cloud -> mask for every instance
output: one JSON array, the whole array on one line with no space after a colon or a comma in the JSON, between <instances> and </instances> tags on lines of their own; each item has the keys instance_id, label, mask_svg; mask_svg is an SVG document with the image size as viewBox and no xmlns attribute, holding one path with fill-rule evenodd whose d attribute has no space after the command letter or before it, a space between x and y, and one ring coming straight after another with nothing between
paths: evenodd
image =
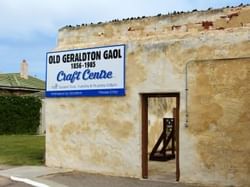
<instances>
[{"instance_id":1,"label":"cloud","mask_svg":"<svg viewBox=\"0 0 250 187\"><path fill-rule=\"evenodd\" d=\"M229 3L228 0L175 0L177 1L169 0L0 0L0 56L1 60L0 67L0 71L14 72L18 70L20 61L24 58L30 62L30 72L43 78L44 76L45 68L44 70L45 53L55 47L58 29L66 25L73 25L85 23L96 23L100 21L104 22L114 19L119 19L132 17L157 15L159 13L165 14L169 12L178 11L185 11L195 9L207 9L209 6L215 8L230 5L238 5L241 3L249 3L249 0L231 0Z\"/></svg>"},{"instance_id":2,"label":"cloud","mask_svg":"<svg viewBox=\"0 0 250 187\"><path fill-rule=\"evenodd\" d=\"M133 16L140 16L155 15L159 13L166 13L175 10L181 11L195 8L200 9L212 6L213 7L229 3L225 0L220 1L214 0L184 0L180 1L164 0L119 0L93 0L89 1L85 0L38 0L34 1L30 0L0 0L0 22L1 24L0 37L5 37L21 39L32 39L37 37L37 33L41 33L45 35L53 35L59 28L68 24L76 25L77 24L94 22L105 21L118 18L125 18ZM237 3L241 1L235 0L233 1Z\"/></svg>"}]
</instances>

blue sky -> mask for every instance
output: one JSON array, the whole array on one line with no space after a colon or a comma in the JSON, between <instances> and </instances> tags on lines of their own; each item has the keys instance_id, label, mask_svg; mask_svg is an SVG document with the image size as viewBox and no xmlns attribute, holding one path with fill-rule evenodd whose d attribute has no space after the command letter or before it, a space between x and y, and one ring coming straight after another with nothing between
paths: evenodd
<instances>
[{"instance_id":1,"label":"blue sky","mask_svg":"<svg viewBox=\"0 0 250 187\"><path fill-rule=\"evenodd\" d=\"M242 3L249 4L250 0L174 0L88 0L7 0L0 0L0 73L19 72L20 66L20 62L25 58L29 64L29 74L44 80L45 78L45 74L46 52L50 51L56 46L57 34L58 29L66 25L73 25L85 23L94 23L108 21L114 19L120 19L129 17L148 16L156 15L160 13L165 14L169 12L178 11L184 11L196 9L201 10L205 10L210 7L215 8L238 5Z\"/></svg>"}]
</instances>

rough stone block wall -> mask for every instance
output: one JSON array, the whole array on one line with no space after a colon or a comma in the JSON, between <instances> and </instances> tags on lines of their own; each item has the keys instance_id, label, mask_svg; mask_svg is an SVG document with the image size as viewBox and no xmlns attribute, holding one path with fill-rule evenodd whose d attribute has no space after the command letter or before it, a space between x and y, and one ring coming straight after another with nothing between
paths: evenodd
<instances>
[{"instance_id":1,"label":"rough stone block wall","mask_svg":"<svg viewBox=\"0 0 250 187\"><path fill-rule=\"evenodd\" d=\"M162 16L76 27L65 27L60 30L58 36L58 44L55 50L60 50L93 47L120 44L126 44L126 97L76 98L60 98L46 99L45 103L46 142L46 165L53 166L71 168L83 171L113 175L124 176L141 177L141 110L140 93L155 92L180 92L180 180L184 182L192 182L206 184L218 183L223 185L250 186L248 177L250 168L248 160L249 156L249 144L246 139L248 135L249 119L249 109L248 105L249 93L249 66L240 61L230 64L221 65L221 63L214 62L207 66L198 65L190 66L190 71L193 76L189 83L192 90L189 95L190 127L185 128L186 115L185 104L185 70L187 62L208 59L250 57L250 7L240 7L225 9L181 14L177 15ZM211 108L211 112L207 111L206 104ZM231 69L235 69L237 74L232 74ZM247 95L241 95L243 90ZM238 124L233 129L234 122ZM217 75L216 79L211 75ZM209 88L209 92L203 94Z\"/></svg>"},{"instance_id":2,"label":"rough stone block wall","mask_svg":"<svg viewBox=\"0 0 250 187\"><path fill-rule=\"evenodd\" d=\"M250 134L249 128L250 122L250 73L250 59L246 60L241 59L239 60L227 60L219 61L197 62L190 64L189 69L188 93L189 123L189 133L195 138L197 159L193 164L198 166L206 175L207 182L213 184L224 184L234 186L238 186L241 184L250 184L250 173L249 169L250 165L250 144L249 140ZM193 172L199 180L204 180L204 176L194 171Z\"/></svg>"}]
</instances>

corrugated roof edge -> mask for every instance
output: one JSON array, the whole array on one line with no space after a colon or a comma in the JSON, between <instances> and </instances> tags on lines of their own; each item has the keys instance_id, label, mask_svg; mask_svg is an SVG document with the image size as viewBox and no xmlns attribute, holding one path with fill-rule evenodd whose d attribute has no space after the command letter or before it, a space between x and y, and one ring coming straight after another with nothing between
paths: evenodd
<instances>
[{"instance_id":1,"label":"corrugated roof edge","mask_svg":"<svg viewBox=\"0 0 250 187\"><path fill-rule=\"evenodd\" d=\"M42 89L40 88L36 88L30 87L31 88L26 87L22 87L14 86L16 87L10 86L1 86L0 84L0 89L13 90L21 90L36 91L44 91L45 89L46 88Z\"/></svg>"},{"instance_id":2,"label":"corrugated roof edge","mask_svg":"<svg viewBox=\"0 0 250 187\"><path fill-rule=\"evenodd\" d=\"M1 82L0 84L0 88L11 89L33 90L45 90L45 82L42 80L35 77L29 75L27 80L25 79L23 79L24 83L24 85L16 85L12 84L12 83L11 81L9 86L7 85L1 85ZM2 75L5 76L10 79L10 80L16 76L18 76L21 74L17 73L1 73L0 76ZM39 85L35 85L33 84L34 85L25 86L25 84L29 84L30 83L26 81L32 81L33 83L35 82ZM19 78L18 82L20 80Z\"/></svg>"}]
</instances>

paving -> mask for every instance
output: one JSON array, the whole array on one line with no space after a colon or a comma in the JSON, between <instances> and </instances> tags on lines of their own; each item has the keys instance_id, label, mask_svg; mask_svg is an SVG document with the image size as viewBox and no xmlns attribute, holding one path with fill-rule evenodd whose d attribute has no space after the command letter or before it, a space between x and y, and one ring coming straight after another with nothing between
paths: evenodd
<instances>
[{"instance_id":1,"label":"paving","mask_svg":"<svg viewBox=\"0 0 250 187\"><path fill-rule=\"evenodd\" d=\"M5 165L1 165L0 163L0 170L4 170L9 169L14 167L15 166Z\"/></svg>"},{"instance_id":2,"label":"paving","mask_svg":"<svg viewBox=\"0 0 250 187\"><path fill-rule=\"evenodd\" d=\"M50 187L191 187L190 185L174 182L169 182L148 180L144 180L131 178L121 177L116 177L101 175L91 174L69 170L57 168L50 168L43 166L22 166L20 167L6 167L6 169L0 169L0 186L13 187L29 187L30 185L21 182L17 182L10 179L12 175L12 177L31 180L42 185ZM36 186L35 184L31 186Z\"/></svg>"},{"instance_id":3,"label":"paving","mask_svg":"<svg viewBox=\"0 0 250 187\"><path fill-rule=\"evenodd\" d=\"M70 172L68 173L64 173L62 174L50 175L43 178L47 179L52 180L59 183L62 183L67 186L82 187L190 187L190 186L179 183L166 182L158 181L143 180L130 178L121 177L117 177L98 175L84 173L78 172Z\"/></svg>"}]
</instances>

